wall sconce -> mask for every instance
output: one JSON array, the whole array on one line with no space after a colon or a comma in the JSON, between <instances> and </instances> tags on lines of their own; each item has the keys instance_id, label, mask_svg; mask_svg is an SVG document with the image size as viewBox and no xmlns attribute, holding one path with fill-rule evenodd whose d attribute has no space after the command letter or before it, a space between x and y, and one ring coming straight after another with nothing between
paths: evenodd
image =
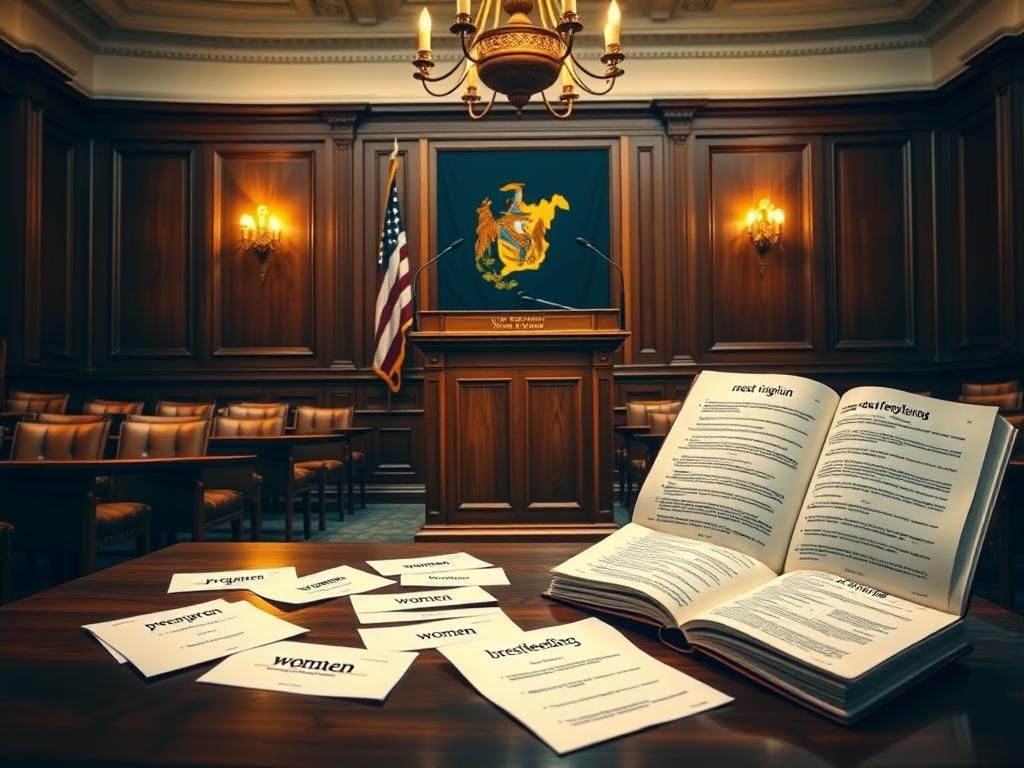
<instances>
[{"instance_id":1,"label":"wall sconce","mask_svg":"<svg viewBox=\"0 0 1024 768\"><path fill-rule=\"evenodd\" d=\"M250 214L243 214L240 220L241 234L240 248L251 251L258 257L261 282L265 282L267 269L267 262L269 254L279 246L281 231L281 225L277 219L269 216L269 211L267 205L257 205L257 217L255 221Z\"/></svg>"},{"instance_id":2,"label":"wall sconce","mask_svg":"<svg viewBox=\"0 0 1024 768\"><path fill-rule=\"evenodd\" d=\"M782 235L782 226L784 222L784 212L780 209L775 207L769 198L762 198L759 202L757 208L749 210L746 218L749 237L759 256L759 275L764 277L766 264L765 257L768 250L780 242Z\"/></svg>"}]
</instances>

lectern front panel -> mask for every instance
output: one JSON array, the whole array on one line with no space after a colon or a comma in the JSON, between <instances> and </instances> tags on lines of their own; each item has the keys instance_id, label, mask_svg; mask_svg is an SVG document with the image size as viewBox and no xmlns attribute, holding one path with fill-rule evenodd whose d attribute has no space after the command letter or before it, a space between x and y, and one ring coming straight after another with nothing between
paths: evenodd
<instances>
[{"instance_id":1,"label":"lectern front panel","mask_svg":"<svg viewBox=\"0 0 1024 768\"><path fill-rule=\"evenodd\" d=\"M566 512L577 511L569 518L575 521L582 520L582 446L585 438L582 420L583 381L581 377L563 378L545 378L528 376L525 381L527 401L527 437L525 449L527 509L532 513L546 509Z\"/></svg>"},{"instance_id":2,"label":"lectern front panel","mask_svg":"<svg viewBox=\"0 0 1024 768\"><path fill-rule=\"evenodd\" d=\"M512 501L512 465L516 448L511 427L511 392L512 380L508 378L471 378L459 377L455 382L456 429L451 436L454 440L454 480L457 491L459 517L465 522L482 522L498 518L504 521L509 520Z\"/></svg>"}]
</instances>

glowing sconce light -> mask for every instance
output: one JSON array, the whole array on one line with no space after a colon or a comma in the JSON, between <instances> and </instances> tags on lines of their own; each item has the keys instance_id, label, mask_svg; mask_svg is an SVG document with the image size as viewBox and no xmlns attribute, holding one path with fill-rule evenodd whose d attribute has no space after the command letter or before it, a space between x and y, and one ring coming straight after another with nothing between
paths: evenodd
<instances>
[{"instance_id":1,"label":"glowing sconce light","mask_svg":"<svg viewBox=\"0 0 1024 768\"><path fill-rule=\"evenodd\" d=\"M746 217L747 229L750 239L759 256L759 274L763 277L765 273L766 262L765 258L767 251L781 241L783 225L785 217L782 210L775 207L769 198L762 198L755 209L749 210Z\"/></svg>"},{"instance_id":2,"label":"glowing sconce light","mask_svg":"<svg viewBox=\"0 0 1024 768\"><path fill-rule=\"evenodd\" d=\"M250 214L243 214L240 220L241 234L240 248L253 252L258 258L261 282L265 282L267 270L267 262L270 252L275 251L280 242L281 232L281 225L275 217L270 217L268 207L262 204L257 206L257 216L255 220Z\"/></svg>"}]
</instances>

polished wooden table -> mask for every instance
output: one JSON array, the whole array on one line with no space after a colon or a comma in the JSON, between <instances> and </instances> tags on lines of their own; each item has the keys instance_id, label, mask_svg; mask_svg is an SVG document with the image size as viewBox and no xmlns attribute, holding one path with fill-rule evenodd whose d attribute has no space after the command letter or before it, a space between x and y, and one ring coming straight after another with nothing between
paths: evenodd
<instances>
[{"instance_id":1,"label":"polished wooden table","mask_svg":"<svg viewBox=\"0 0 1024 768\"><path fill-rule=\"evenodd\" d=\"M432 544L181 543L0 608L0 765L51 764L217 766L422 766L426 768L570 766L884 766L1017 765L1024 696L1024 619L978 599L968 624L976 651L926 679L852 727L840 726L785 700L702 656L683 656L664 647L646 630L630 623L616 623L632 641L652 655L735 697L731 705L599 744L560 758L517 722L477 694L436 651L423 651L383 705L195 683L214 662L147 681L128 666L118 665L79 625L194 604L218 597L244 599L311 630L302 641L362 647L350 601L343 597L285 612L246 591L165 594L172 573L295 565L301 575L344 563L369 570L365 560L452 552ZM488 588L517 625L529 630L584 618L586 613L539 597L548 582L548 570L585 544L468 544L464 550L505 568L512 586Z\"/></svg>"}]
</instances>

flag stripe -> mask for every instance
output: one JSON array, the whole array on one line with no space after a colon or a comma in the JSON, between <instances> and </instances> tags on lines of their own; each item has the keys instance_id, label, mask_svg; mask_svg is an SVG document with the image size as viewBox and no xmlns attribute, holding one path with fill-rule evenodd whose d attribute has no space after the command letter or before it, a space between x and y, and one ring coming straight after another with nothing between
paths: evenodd
<instances>
[{"instance_id":1,"label":"flag stripe","mask_svg":"<svg viewBox=\"0 0 1024 768\"><path fill-rule=\"evenodd\" d=\"M375 304L373 369L388 385L392 392L397 392L401 384L401 368L405 355L405 334L412 322L412 304L406 236L399 206L396 179L398 164L397 158L391 158L384 215L377 258L377 295Z\"/></svg>"}]
</instances>

